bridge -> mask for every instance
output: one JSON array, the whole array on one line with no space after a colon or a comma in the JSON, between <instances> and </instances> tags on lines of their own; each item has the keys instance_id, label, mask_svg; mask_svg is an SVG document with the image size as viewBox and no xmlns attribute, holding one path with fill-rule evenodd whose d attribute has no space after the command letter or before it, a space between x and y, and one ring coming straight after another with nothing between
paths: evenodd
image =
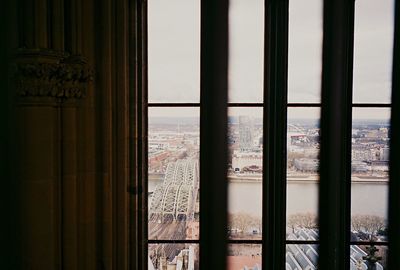
<instances>
[{"instance_id":1,"label":"bridge","mask_svg":"<svg viewBox=\"0 0 400 270\"><path fill-rule=\"evenodd\" d=\"M165 173L163 182L156 186L149 203L149 239L158 239L163 240L167 239L178 240L182 240L187 239L187 222L194 221L194 216L199 187L199 171L197 159L188 158L169 163ZM179 257L178 251L189 248L184 244L178 244L168 243L170 244L152 245L149 246L149 260L156 269L160 269L160 263L162 259L172 262L175 257ZM192 261L192 267L181 269L193 269L193 264L194 256L192 251L188 261ZM160 258L159 254L163 254ZM178 265L176 269L180 269Z\"/></svg>"},{"instance_id":2,"label":"bridge","mask_svg":"<svg viewBox=\"0 0 400 270\"><path fill-rule=\"evenodd\" d=\"M174 220L192 220L194 217L195 207L199 185L199 175L198 162L191 159L184 159L168 164L163 182L156 187L152 197L149 212L149 221L162 221L171 219Z\"/></svg>"},{"instance_id":3,"label":"bridge","mask_svg":"<svg viewBox=\"0 0 400 270\"><path fill-rule=\"evenodd\" d=\"M287 129L288 132L296 132L300 133L305 134L305 129L303 127L296 125L292 124L288 124Z\"/></svg>"}]
</instances>

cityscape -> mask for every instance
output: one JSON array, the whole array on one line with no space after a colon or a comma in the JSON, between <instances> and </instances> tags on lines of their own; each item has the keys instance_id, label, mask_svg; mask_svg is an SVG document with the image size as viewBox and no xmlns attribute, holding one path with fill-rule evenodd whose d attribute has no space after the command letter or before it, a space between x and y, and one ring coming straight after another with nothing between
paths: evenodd
<instances>
[{"instance_id":1,"label":"cityscape","mask_svg":"<svg viewBox=\"0 0 400 270\"><path fill-rule=\"evenodd\" d=\"M149 117L148 159L149 177L149 240L199 240L199 145L199 122L197 117ZM389 127L387 121L371 120L354 120L352 132L352 200L351 241L386 241L386 204L388 173L389 145ZM261 193L263 136L262 119L252 115L236 115L228 117L228 191L229 197L228 206L229 224L227 230L228 238L245 240L262 239L262 225L261 221L262 205ZM317 212L319 153L319 121L308 119L288 119L287 140L287 240L318 240ZM150 244L149 249L149 269L198 269L198 244ZM229 269L261 269L261 245L231 244L228 249L228 261ZM303 269L317 269L318 249L317 245L302 245L287 245L286 270ZM369 251L369 245L351 246L350 270L369 269L366 259ZM387 248L379 245L377 253L382 258L376 265L377 269L385 269Z\"/></svg>"},{"instance_id":2,"label":"cityscape","mask_svg":"<svg viewBox=\"0 0 400 270\"><path fill-rule=\"evenodd\" d=\"M370 106L366 108L353 107L351 165L351 241L370 242L386 242L387 218L389 140L389 108L377 108L375 104L391 104L391 91L393 51L393 0L383 1L363 0L356 3L354 21L354 63L352 81L352 102ZM160 108L153 106L149 109L148 158L149 223L148 238L154 240L199 240L199 181L198 177L199 159L199 113L198 108ZM199 1L159 1L149 1L149 73L149 103L200 103L200 42L201 34ZM263 143L262 108L236 108L230 107L228 111L228 162L227 166L228 208L228 238L235 240L262 240L262 203ZM305 240L318 241L319 159L320 147L319 108L292 108L288 109L287 142L286 236L288 240ZM228 78L230 103L263 103L265 36L265 27L264 1L231 0L229 4L229 49ZM308 104L321 104L321 94L323 58L323 2L318 0L291 1L289 5L287 63L287 103ZM149 269L198 269L198 246L194 244L151 244L149 248ZM350 247L349 270L385 269L387 248L383 246L372 247L368 244ZM232 270L261 269L261 246L253 244L233 244L228 247L228 268ZM297 244L286 246L286 270L315 270L318 257L318 246ZM373 268L368 260L375 256L381 257Z\"/></svg>"}]
</instances>

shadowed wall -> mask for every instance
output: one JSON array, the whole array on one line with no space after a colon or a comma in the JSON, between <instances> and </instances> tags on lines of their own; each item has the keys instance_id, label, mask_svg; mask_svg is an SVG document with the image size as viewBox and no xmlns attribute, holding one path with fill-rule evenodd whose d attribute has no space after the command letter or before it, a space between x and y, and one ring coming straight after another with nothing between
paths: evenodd
<instances>
[{"instance_id":1,"label":"shadowed wall","mask_svg":"<svg viewBox=\"0 0 400 270\"><path fill-rule=\"evenodd\" d=\"M81 1L75 0L21 0L17 1L3 1L1 9L1 35L6 42L2 43L0 52L1 68L1 118L4 129L1 133L1 177L4 184L2 191L3 232L1 269L128 269L128 186L134 157L130 154L132 145L129 139L129 133L134 107L128 104L132 97L134 74L130 74L128 46L129 32L128 22L133 22L129 15L133 9L129 7L128 1L96 0Z\"/></svg>"}]
</instances>

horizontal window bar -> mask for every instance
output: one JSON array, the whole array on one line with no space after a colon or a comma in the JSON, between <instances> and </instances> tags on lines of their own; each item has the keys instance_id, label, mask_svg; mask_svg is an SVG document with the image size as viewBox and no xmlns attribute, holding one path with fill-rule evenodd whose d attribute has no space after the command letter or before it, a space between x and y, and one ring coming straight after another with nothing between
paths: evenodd
<instances>
[{"instance_id":1,"label":"horizontal window bar","mask_svg":"<svg viewBox=\"0 0 400 270\"><path fill-rule=\"evenodd\" d=\"M148 103L148 107L198 107L202 104L198 103ZM228 103L227 106L230 107L263 107L263 103L239 103L235 102L237 103Z\"/></svg>"},{"instance_id":2,"label":"horizontal window bar","mask_svg":"<svg viewBox=\"0 0 400 270\"><path fill-rule=\"evenodd\" d=\"M150 107L199 107L201 103L148 103L147 106ZM386 108L390 108L392 104L384 103L354 103L353 102L352 107L359 107ZM230 107L264 107L263 103L228 103L227 106ZM289 103L288 102L287 107L321 107L321 103Z\"/></svg>"},{"instance_id":3,"label":"horizontal window bar","mask_svg":"<svg viewBox=\"0 0 400 270\"><path fill-rule=\"evenodd\" d=\"M200 243L200 240L157 240L153 239L146 242L149 244L196 244ZM246 240L240 239L230 239L226 241L230 244L262 244L262 240L260 239L250 239Z\"/></svg>"},{"instance_id":4,"label":"horizontal window bar","mask_svg":"<svg viewBox=\"0 0 400 270\"><path fill-rule=\"evenodd\" d=\"M231 244L262 244L262 240L260 239L248 240L238 239L234 240L236 239L228 239L228 243Z\"/></svg>"},{"instance_id":5,"label":"horizontal window bar","mask_svg":"<svg viewBox=\"0 0 400 270\"><path fill-rule=\"evenodd\" d=\"M391 104L381 103L354 103L353 102L352 107L368 107L385 108L390 108L391 106Z\"/></svg>"},{"instance_id":6,"label":"horizontal window bar","mask_svg":"<svg viewBox=\"0 0 400 270\"><path fill-rule=\"evenodd\" d=\"M148 103L148 107L199 107L200 105L200 103Z\"/></svg>"},{"instance_id":7,"label":"horizontal window bar","mask_svg":"<svg viewBox=\"0 0 400 270\"><path fill-rule=\"evenodd\" d=\"M228 107L263 107L263 103L241 103L235 102L237 103L228 103Z\"/></svg>"},{"instance_id":8,"label":"horizontal window bar","mask_svg":"<svg viewBox=\"0 0 400 270\"><path fill-rule=\"evenodd\" d=\"M164 244L169 243L174 244L185 243L189 244L193 243L195 244L201 242L198 240L157 240L153 239L151 240L147 240L148 245L149 244ZM388 246L389 243L384 241L383 242L371 241L350 241L350 245L367 245L384 246ZM262 240L260 239L251 240L233 239L229 239L228 242L230 244L262 244ZM285 243L288 244L319 244L320 241L316 240L286 240Z\"/></svg>"},{"instance_id":9,"label":"horizontal window bar","mask_svg":"<svg viewBox=\"0 0 400 270\"><path fill-rule=\"evenodd\" d=\"M368 241L350 241L350 245L362 245L369 246L367 245L383 246L388 246L389 242L384 242Z\"/></svg>"},{"instance_id":10,"label":"horizontal window bar","mask_svg":"<svg viewBox=\"0 0 400 270\"><path fill-rule=\"evenodd\" d=\"M200 243L200 240L186 240L182 239L176 240L169 239L161 240L150 239L146 241L148 242L146 243L151 244L186 244L184 243L192 244L196 244Z\"/></svg>"},{"instance_id":11,"label":"horizontal window bar","mask_svg":"<svg viewBox=\"0 0 400 270\"><path fill-rule=\"evenodd\" d=\"M321 242L317 240L286 240L285 243L286 245L291 244L318 244Z\"/></svg>"},{"instance_id":12,"label":"horizontal window bar","mask_svg":"<svg viewBox=\"0 0 400 270\"><path fill-rule=\"evenodd\" d=\"M319 103L288 103L287 106L290 107L321 107L321 104Z\"/></svg>"},{"instance_id":13,"label":"horizontal window bar","mask_svg":"<svg viewBox=\"0 0 400 270\"><path fill-rule=\"evenodd\" d=\"M353 102L352 107L360 107L385 108L390 108L391 106L391 104L385 103L354 103ZM321 104L319 103L288 103L287 106L290 107L321 107Z\"/></svg>"},{"instance_id":14,"label":"horizontal window bar","mask_svg":"<svg viewBox=\"0 0 400 270\"><path fill-rule=\"evenodd\" d=\"M388 246L389 243L387 242L366 241L350 241L350 245L364 245L369 246L367 245L384 246ZM315 240L286 240L286 244L319 244L320 242L321 241Z\"/></svg>"}]
</instances>

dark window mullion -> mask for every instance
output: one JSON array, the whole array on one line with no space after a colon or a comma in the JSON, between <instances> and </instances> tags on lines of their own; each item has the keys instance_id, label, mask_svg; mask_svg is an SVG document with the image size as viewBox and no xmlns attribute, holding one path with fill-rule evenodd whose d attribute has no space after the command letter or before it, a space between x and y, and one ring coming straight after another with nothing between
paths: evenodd
<instances>
[{"instance_id":1,"label":"dark window mullion","mask_svg":"<svg viewBox=\"0 0 400 270\"><path fill-rule=\"evenodd\" d=\"M159 102L161 103L148 103L147 106L150 107L200 107L200 103L163 103ZM230 107L263 107L263 103L249 103L243 102L245 103L234 102L236 103L228 103L227 106Z\"/></svg>"},{"instance_id":2,"label":"dark window mullion","mask_svg":"<svg viewBox=\"0 0 400 270\"><path fill-rule=\"evenodd\" d=\"M392 87L392 100L390 146L390 171L389 194L389 248L388 269L393 270L398 269L398 256L400 253L400 217L399 213L400 205L400 168L398 165L398 154L400 150L400 75L400 1L396 0L395 5L395 24L393 58Z\"/></svg>"},{"instance_id":3,"label":"dark window mullion","mask_svg":"<svg viewBox=\"0 0 400 270\"><path fill-rule=\"evenodd\" d=\"M321 104L319 103L288 103L287 106L290 107L301 107L299 108L305 107L303 108L310 107L321 107Z\"/></svg>"},{"instance_id":4,"label":"dark window mullion","mask_svg":"<svg viewBox=\"0 0 400 270\"><path fill-rule=\"evenodd\" d=\"M353 103L352 106L354 108L390 108L391 106L391 104L381 103Z\"/></svg>"},{"instance_id":5,"label":"dark window mullion","mask_svg":"<svg viewBox=\"0 0 400 270\"><path fill-rule=\"evenodd\" d=\"M261 245L262 244L262 240L260 239L249 240L235 239L228 239L228 243L231 244L257 244Z\"/></svg>"},{"instance_id":6,"label":"dark window mullion","mask_svg":"<svg viewBox=\"0 0 400 270\"><path fill-rule=\"evenodd\" d=\"M363 245L368 246L372 245L379 246L388 246L389 242L384 242L368 241L350 241L350 245Z\"/></svg>"},{"instance_id":7,"label":"dark window mullion","mask_svg":"<svg viewBox=\"0 0 400 270\"><path fill-rule=\"evenodd\" d=\"M200 263L200 269L204 270L215 269L226 269L227 217L227 126L228 54L228 0L201 0L201 61L200 128Z\"/></svg>"},{"instance_id":8,"label":"dark window mullion","mask_svg":"<svg viewBox=\"0 0 400 270\"><path fill-rule=\"evenodd\" d=\"M239 103L235 102L237 103L228 103L228 107L263 107L263 103Z\"/></svg>"},{"instance_id":9,"label":"dark window mullion","mask_svg":"<svg viewBox=\"0 0 400 270\"><path fill-rule=\"evenodd\" d=\"M319 229L320 233L319 262L319 269L330 270L340 270L349 268L350 250L350 234L351 158L351 136L352 114L352 73L353 51L354 15L354 1L342 0L324 0L324 9L323 64L322 83L321 134L320 188L319 197Z\"/></svg>"},{"instance_id":10,"label":"dark window mullion","mask_svg":"<svg viewBox=\"0 0 400 270\"><path fill-rule=\"evenodd\" d=\"M135 21L130 23L135 23L134 33L130 33L133 40L132 44L137 46L134 50L134 57L130 61L137 61L136 70L132 71L132 76L137 76L137 93L132 95L132 99L136 99L134 103L137 105L132 113L137 121L136 131L131 134L134 138L137 137L137 146L134 156L131 157L132 159L137 158L138 168L135 175L133 175L134 186L138 195L136 200L132 195L132 200L135 200L137 213L134 221L130 219L131 225L131 255L133 256L130 261L130 269L148 269L148 248L147 244L148 236L148 222L147 218L148 214L148 191L148 151L148 112L147 108L148 96L148 72L147 68L148 64L147 51L148 53L147 38L147 5L146 1L136 1L134 4L135 10L132 16ZM139 41L135 43L135 37ZM136 234L132 233L137 230Z\"/></svg>"},{"instance_id":11,"label":"dark window mullion","mask_svg":"<svg viewBox=\"0 0 400 270\"><path fill-rule=\"evenodd\" d=\"M150 107L200 107L200 103L160 103L156 102L158 103L148 103L147 106ZM370 107L375 108L373 107L380 108L390 108L392 104L380 103L354 103L353 102L352 107ZM234 102L236 103L228 103L227 106L230 107L263 107L263 103L249 103L243 102L245 103ZM288 103L287 106L290 107L321 107L321 103Z\"/></svg>"},{"instance_id":12,"label":"dark window mullion","mask_svg":"<svg viewBox=\"0 0 400 270\"><path fill-rule=\"evenodd\" d=\"M182 243L186 243L190 244L191 243L198 244L199 242L199 240L189 240L185 239L181 240L172 240L164 239L166 240L160 239L156 239L158 240L148 240L147 243L150 244L166 244L170 243L173 244Z\"/></svg>"},{"instance_id":13,"label":"dark window mullion","mask_svg":"<svg viewBox=\"0 0 400 270\"><path fill-rule=\"evenodd\" d=\"M200 107L200 103L148 103L148 107Z\"/></svg>"},{"instance_id":14,"label":"dark window mullion","mask_svg":"<svg viewBox=\"0 0 400 270\"><path fill-rule=\"evenodd\" d=\"M293 244L300 244L298 245L305 244L319 244L319 241L317 240L287 240L285 241L286 245Z\"/></svg>"},{"instance_id":15,"label":"dark window mullion","mask_svg":"<svg viewBox=\"0 0 400 270\"><path fill-rule=\"evenodd\" d=\"M264 138L263 157L263 228L262 264L264 269L268 270L285 269L285 261L286 219L286 144L287 100L288 23L288 0L265 0L265 23L264 80L264 96L263 129Z\"/></svg>"}]
</instances>

